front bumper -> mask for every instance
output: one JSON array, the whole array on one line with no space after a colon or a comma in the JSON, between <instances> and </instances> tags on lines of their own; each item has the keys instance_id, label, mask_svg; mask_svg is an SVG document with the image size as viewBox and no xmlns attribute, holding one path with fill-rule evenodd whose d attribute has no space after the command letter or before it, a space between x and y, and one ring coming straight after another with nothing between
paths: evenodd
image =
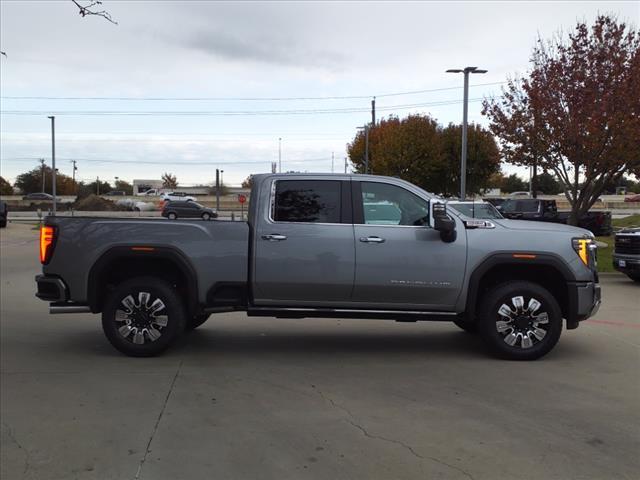
<instances>
[{"instance_id":1,"label":"front bumper","mask_svg":"<svg viewBox=\"0 0 640 480\"><path fill-rule=\"evenodd\" d=\"M567 329L573 329L578 327L578 323L597 314L601 304L601 288L599 284L595 282L574 282L569 284L569 297L570 311L567 317Z\"/></svg>"},{"instance_id":2,"label":"front bumper","mask_svg":"<svg viewBox=\"0 0 640 480\"><path fill-rule=\"evenodd\" d=\"M640 273L640 258L638 258L638 255L631 255L615 254L614 252L612 261L614 269L615 269L625 274L634 273Z\"/></svg>"}]
</instances>

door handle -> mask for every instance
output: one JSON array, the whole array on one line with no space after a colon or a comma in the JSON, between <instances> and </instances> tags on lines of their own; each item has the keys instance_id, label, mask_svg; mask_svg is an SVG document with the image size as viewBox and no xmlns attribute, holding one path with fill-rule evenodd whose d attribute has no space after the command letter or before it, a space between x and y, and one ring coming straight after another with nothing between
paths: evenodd
<instances>
[{"instance_id":1,"label":"door handle","mask_svg":"<svg viewBox=\"0 0 640 480\"><path fill-rule=\"evenodd\" d=\"M279 234L266 234L261 237L263 240L274 241L282 241L287 239L287 236Z\"/></svg>"},{"instance_id":2,"label":"door handle","mask_svg":"<svg viewBox=\"0 0 640 480\"><path fill-rule=\"evenodd\" d=\"M384 243L385 239L375 236L370 236L368 237L360 237L360 242L367 243Z\"/></svg>"}]
</instances>

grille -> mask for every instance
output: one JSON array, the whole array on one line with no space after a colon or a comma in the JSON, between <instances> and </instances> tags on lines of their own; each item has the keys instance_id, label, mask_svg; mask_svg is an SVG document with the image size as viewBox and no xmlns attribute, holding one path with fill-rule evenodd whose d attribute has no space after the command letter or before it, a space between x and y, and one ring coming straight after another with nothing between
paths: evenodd
<instances>
[{"instance_id":1,"label":"grille","mask_svg":"<svg viewBox=\"0 0 640 480\"><path fill-rule=\"evenodd\" d=\"M615 240L615 253L624 254L640 254L640 235L616 235Z\"/></svg>"}]
</instances>

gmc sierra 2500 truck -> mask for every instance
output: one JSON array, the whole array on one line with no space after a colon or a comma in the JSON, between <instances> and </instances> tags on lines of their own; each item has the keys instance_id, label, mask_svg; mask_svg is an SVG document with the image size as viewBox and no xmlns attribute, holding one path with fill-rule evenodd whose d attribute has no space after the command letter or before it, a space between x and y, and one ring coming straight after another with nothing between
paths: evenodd
<instances>
[{"instance_id":1,"label":"gmc sierra 2500 truck","mask_svg":"<svg viewBox=\"0 0 640 480\"><path fill-rule=\"evenodd\" d=\"M104 333L115 348L131 356L152 356L164 351L186 330L198 327L213 313L241 310L252 316L372 318L391 319L399 321L449 320L468 332L477 332L495 354L504 358L526 360L542 357L556 345L564 324L570 330L597 311L600 301L595 244L592 234L584 229L553 224L500 219L476 220L447 207L444 201L401 179L366 175L272 174L254 176L248 222L227 221L46 217L41 230L40 255L44 273L36 277L38 297L51 303L50 313L101 312Z\"/></svg>"}]
</instances>

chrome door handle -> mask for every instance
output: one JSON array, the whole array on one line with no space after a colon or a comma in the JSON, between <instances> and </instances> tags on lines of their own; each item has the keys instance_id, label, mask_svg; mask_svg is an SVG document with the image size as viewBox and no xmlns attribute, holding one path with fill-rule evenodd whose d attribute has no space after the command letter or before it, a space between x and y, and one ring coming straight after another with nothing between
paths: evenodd
<instances>
[{"instance_id":1,"label":"chrome door handle","mask_svg":"<svg viewBox=\"0 0 640 480\"><path fill-rule=\"evenodd\" d=\"M282 241L287 239L287 236L279 234L266 234L261 237L263 240L274 241Z\"/></svg>"},{"instance_id":2,"label":"chrome door handle","mask_svg":"<svg viewBox=\"0 0 640 480\"><path fill-rule=\"evenodd\" d=\"M384 243L385 239L375 236L370 236L368 237L360 237L360 242L369 243Z\"/></svg>"}]
</instances>

